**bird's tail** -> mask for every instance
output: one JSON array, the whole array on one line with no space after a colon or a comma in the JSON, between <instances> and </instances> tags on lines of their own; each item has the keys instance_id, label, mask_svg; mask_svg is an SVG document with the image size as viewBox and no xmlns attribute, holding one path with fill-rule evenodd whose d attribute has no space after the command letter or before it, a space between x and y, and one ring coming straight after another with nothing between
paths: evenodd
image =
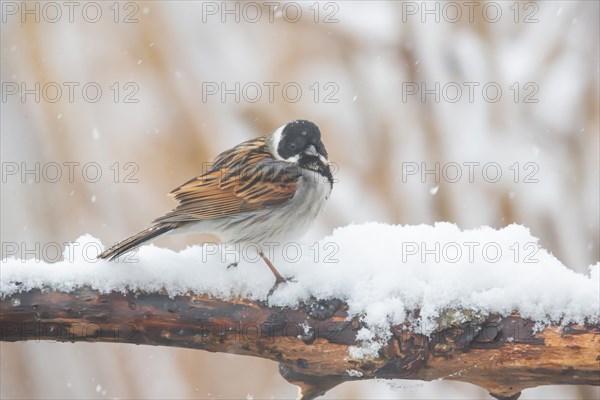
<instances>
[{"instance_id":1,"label":"bird's tail","mask_svg":"<svg viewBox=\"0 0 600 400\"><path fill-rule=\"evenodd\" d=\"M144 243L168 232L176 228L177 224L157 224L138 233L112 246L97 256L98 258L112 260Z\"/></svg>"}]
</instances>

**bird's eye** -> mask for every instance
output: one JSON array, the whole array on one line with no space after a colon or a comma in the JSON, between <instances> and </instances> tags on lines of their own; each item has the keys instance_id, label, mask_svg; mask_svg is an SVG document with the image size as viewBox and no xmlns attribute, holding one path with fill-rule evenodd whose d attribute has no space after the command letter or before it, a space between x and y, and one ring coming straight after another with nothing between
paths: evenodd
<instances>
[{"instance_id":1,"label":"bird's eye","mask_svg":"<svg viewBox=\"0 0 600 400\"><path fill-rule=\"evenodd\" d=\"M289 146L291 150L296 150L297 146L296 143L291 142Z\"/></svg>"}]
</instances>

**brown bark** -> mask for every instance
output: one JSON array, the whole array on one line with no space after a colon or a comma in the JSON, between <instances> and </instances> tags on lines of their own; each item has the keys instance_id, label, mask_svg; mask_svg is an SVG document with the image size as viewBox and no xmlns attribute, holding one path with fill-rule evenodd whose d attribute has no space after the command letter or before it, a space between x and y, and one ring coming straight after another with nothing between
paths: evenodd
<instances>
[{"instance_id":1,"label":"brown bark","mask_svg":"<svg viewBox=\"0 0 600 400\"><path fill-rule=\"evenodd\" d=\"M467 323L458 324L446 323L447 327L428 337L421 334L403 331L400 327L392 327L393 336L375 359L356 360L349 358L349 346L356 346L355 337L362 324L356 319L346 320L346 305L337 301L308 303L297 309L284 309L241 299L227 301L200 295L169 297L163 294L127 293L102 294L86 287L70 293L31 291L4 298L0 301L1 341L47 340L54 341L116 342L181 347L254 356L278 361L283 377L300 387L304 398L313 398L344 381L362 379L411 379L424 380L449 379L472 383L485 388L496 398L516 398L522 389L550 384L600 385L600 329L598 325L547 327L541 332L534 333L535 322L517 316L477 316Z\"/></svg>"}]
</instances>

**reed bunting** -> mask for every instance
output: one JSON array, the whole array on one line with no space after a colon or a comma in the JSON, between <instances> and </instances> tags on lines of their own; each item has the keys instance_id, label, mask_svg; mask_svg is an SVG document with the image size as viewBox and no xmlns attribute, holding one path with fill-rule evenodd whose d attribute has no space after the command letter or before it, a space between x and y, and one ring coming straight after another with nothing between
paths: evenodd
<instances>
[{"instance_id":1,"label":"reed bunting","mask_svg":"<svg viewBox=\"0 0 600 400\"><path fill-rule=\"evenodd\" d=\"M333 186L333 179L328 160L328 154L321 140L320 130L314 123L304 120L298 120L286 124L269 135L244 142L218 155L209 171L184 183L169 194L180 203L174 210L153 221L153 225L102 252L98 258L112 260L150 240L169 232L202 232L216 234L225 243L254 243L261 249L259 253L276 278L275 287L285 280L262 251L265 242L285 241L301 236L321 212Z\"/></svg>"}]
</instances>

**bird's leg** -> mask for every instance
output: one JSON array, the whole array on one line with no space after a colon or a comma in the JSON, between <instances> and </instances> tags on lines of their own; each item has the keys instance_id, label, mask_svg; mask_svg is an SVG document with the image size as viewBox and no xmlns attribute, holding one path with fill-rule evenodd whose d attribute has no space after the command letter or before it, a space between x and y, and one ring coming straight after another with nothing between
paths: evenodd
<instances>
[{"instance_id":1,"label":"bird's leg","mask_svg":"<svg viewBox=\"0 0 600 400\"><path fill-rule=\"evenodd\" d=\"M258 254L260 255L267 265L275 277L275 283L271 289L269 290L269 294L267 294L267 297L270 297L273 293L282 283L287 282L291 280L291 278L284 278L277 270L273 264L261 250Z\"/></svg>"},{"instance_id":2,"label":"bird's leg","mask_svg":"<svg viewBox=\"0 0 600 400\"><path fill-rule=\"evenodd\" d=\"M240 260L240 257L239 248L235 247L232 249L235 250L232 254L235 254L235 258L227 265L227 271L228 269L237 267ZM224 254L225 256L225 260L230 259L230 258L226 256L229 249L227 246L231 245L227 243L224 243L221 248L222 251L223 249L226 253Z\"/></svg>"},{"instance_id":3,"label":"bird's leg","mask_svg":"<svg viewBox=\"0 0 600 400\"><path fill-rule=\"evenodd\" d=\"M270 289L268 293L268 297L272 295L274 291L278 288L280 284L287 282L290 279L283 278L282 276L277 270L271 262L264 254L261 250L259 254L260 255L267 265L275 277L275 282L271 289Z\"/></svg>"},{"instance_id":4,"label":"bird's leg","mask_svg":"<svg viewBox=\"0 0 600 400\"><path fill-rule=\"evenodd\" d=\"M271 271L274 275L276 280L275 284L276 286L286 281L286 279L282 277L282 276L277 270L271 262L264 254L261 250L259 254L261 257L265 262Z\"/></svg>"}]
</instances>

